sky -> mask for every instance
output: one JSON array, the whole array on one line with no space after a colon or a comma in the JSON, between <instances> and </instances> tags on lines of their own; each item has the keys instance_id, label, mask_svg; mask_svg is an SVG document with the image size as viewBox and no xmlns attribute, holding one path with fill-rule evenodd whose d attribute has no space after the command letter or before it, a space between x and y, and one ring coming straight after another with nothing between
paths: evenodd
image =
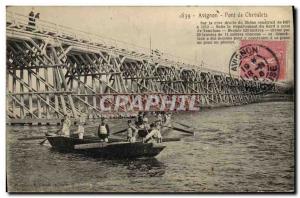
<instances>
[{"instance_id":1,"label":"sky","mask_svg":"<svg viewBox=\"0 0 300 198\"><path fill-rule=\"evenodd\" d=\"M196 43L196 26L205 19L186 20L179 17L182 13L193 13L197 14L214 13L218 10L223 13L227 11L246 10L250 10L267 11L270 17L277 18L284 15L288 18L292 16L288 9L272 8L268 10L260 8L241 8L193 7L96 7L84 7L80 6L74 7L68 7L64 6L58 7L51 7L47 6L41 7L28 7L7 7L7 11L11 11L26 15L34 8L35 13L40 12L40 19L60 24L77 29L97 34L107 38L111 38L129 43L149 49L158 49L164 53L168 53L186 60L185 62L194 63L198 65L204 63L207 68L225 72L229 72L229 63L231 55L239 48L239 44L238 40L235 44L221 45L200 45ZM292 56L288 56L287 68L288 74L286 79L293 79L293 65ZM277 15L280 11L281 15Z\"/></svg>"}]
</instances>

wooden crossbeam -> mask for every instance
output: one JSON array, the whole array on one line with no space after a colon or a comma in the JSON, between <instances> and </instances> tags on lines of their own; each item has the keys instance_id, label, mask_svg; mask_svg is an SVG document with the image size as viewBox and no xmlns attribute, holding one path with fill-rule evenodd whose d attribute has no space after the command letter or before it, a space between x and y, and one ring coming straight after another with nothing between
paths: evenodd
<instances>
[{"instance_id":1,"label":"wooden crossbeam","mask_svg":"<svg viewBox=\"0 0 300 198\"><path fill-rule=\"evenodd\" d=\"M33 66L17 67L9 67L6 69L11 70L30 70L34 69L37 70L35 69L50 68L65 67L67 66L63 64L58 64L60 65L47 65Z\"/></svg>"},{"instance_id":2,"label":"wooden crossbeam","mask_svg":"<svg viewBox=\"0 0 300 198\"><path fill-rule=\"evenodd\" d=\"M29 86L28 84L23 81L23 80L12 73L9 73L14 76L14 78L18 80L19 81L21 85L25 86L26 88L32 92L36 92L36 90L30 87ZM42 97L40 95L36 95L37 97L47 105L52 108L55 112L62 116L63 116L63 114L53 106L52 107L51 103L47 103L49 102L47 101Z\"/></svg>"},{"instance_id":3,"label":"wooden crossbeam","mask_svg":"<svg viewBox=\"0 0 300 198\"><path fill-rule=\"evenodd\" d=\"M9 97L10 97L19 104L22 108L23 109L27 111L29 113L35 118L38 118L32 111L25 106L23 101L18 100L15 96L10 95Z\"/></svg>"},{"instance_id":4,"label":"wooden crossbeam","mask_svg":"<svg viewBox=\"0 0 300 198\"><path fill-rule=\"evenodd\" d=\"M118 74L122 74L122 72L103 72L99 73L93 73L87 74L83 73L70 75L65 75L65 77L73 78L74 77L79 77L83 76L81 77L90 76L98 76L107 75Z\"/></svg>"},{"instance_id":5,"label":"wooden crossbeam","mask_svg":"<svg viewBox=\"0 0 300 198\"><path fill-rule=\"evenodd\" d=\"M69 94L73 94L76 92L72 91L32 91L30 92L25 92L11 93L7 93L7 95L28 95L43 94L48 94L46 95L57 94L59 95L64 94L62 95L66 94L65 95Z\"/></svg>"}]
</instances>

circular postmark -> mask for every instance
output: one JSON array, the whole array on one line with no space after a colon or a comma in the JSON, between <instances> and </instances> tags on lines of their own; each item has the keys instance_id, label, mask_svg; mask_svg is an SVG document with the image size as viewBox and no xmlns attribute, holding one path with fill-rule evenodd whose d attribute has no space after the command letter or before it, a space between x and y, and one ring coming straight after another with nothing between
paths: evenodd
<instances>
[{"instance_id":1,"label":"circular postmark","mask_svg":"<svg viewBox=\"0 0 300 198\"><path fill-rule=\"evenodd\" d=\"M278 80L280 72L280 67L278 59L273 51L269 48L263 45L259 44L250 44L243 46L234 53L231 57L229 64L229 74L232 76L238 76L243 79L247 79L256 81L273 82Z\"/></svg>"}]
</instances>

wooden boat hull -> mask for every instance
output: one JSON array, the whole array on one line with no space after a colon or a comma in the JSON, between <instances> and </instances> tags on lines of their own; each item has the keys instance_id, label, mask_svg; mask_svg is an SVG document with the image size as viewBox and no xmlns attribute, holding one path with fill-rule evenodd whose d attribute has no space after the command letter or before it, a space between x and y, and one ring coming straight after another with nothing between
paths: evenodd
<instances>
[{"instance_id":1,"label":"wooden boat hull","mask_svg":"<svg viewBox=\"0 0 300 198\"><path fill-rule=\"evenodd\" d=\"M160 153L166 146L161 145L157 145L152 143L146 143L138 142L134 143L124 142L111 142L107 143L103 142L99 142L99 140L93 139L87 139L89 140L84 139L72 138L61 136L47 136L47 138L52 147L57 150L63 152L70 152L81 153L92 157L115 158L135 158L150 157L154 157ZM93 144L93 143L97 145L96 148L85 147L85 145Z\"/></svg>"}]
</instances>

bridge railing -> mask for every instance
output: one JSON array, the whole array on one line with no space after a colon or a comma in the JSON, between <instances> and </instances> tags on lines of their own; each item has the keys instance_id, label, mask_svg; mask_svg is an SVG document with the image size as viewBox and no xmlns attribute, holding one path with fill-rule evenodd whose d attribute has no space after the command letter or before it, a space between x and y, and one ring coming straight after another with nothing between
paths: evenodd
<instances>
[{"instance_id":1,"label":"bridge railing","mask_svg":"<svg viewBox=\"0 0 300 198\"><path fill-rule=\"evenodd\" d=\"M143 47L130 43L110 38L104 37L100 35L75 29L70 27L48 21L41 19L36 19L34 25L29 25L29 16L23 15L18 13L7 11L7 18L8 28L12 24L17 27L24 30L30 31L33 33L40 33L47 34L51 36L56 36L64 38L75 39L95 44L100 44L109 51L116 51L117 53L126 54L132 56L151 60L167 66L173 66L176 68L183 67L186 69L193 69L197 71L209 72L211 73L228 76L228 74L223 72L208 68L203 65L195 63L194 61L189 60L167 53L162 52L161 56L157 56L151 53L151 49L149 48ZM233 77L238 78L238 75Z\"/></svg>"},{"instance_id":2,"label":"bridge railing","mask_svg":"<svg viewBox=\"0 0 300 198\"><path fill-rule=\"evenodd\" d=\"M47 32L55 34L57 36L62 36L68 38L68 37L86 41L93 43L104 44L102 45L108 48L114 48L123 49L132 52L137 52L134 54L146 54L144 55L150 54L150 49L149 49L129 43L110 38L104 37L99 35L84 31L75 29L70 27L47 21L42 19L36 19L36 20L33 26L28 24L30 17L21 14L7 11L7 22L12 23L17 26L22 27L33 32Z\"/></svg>"}]
</instances>

